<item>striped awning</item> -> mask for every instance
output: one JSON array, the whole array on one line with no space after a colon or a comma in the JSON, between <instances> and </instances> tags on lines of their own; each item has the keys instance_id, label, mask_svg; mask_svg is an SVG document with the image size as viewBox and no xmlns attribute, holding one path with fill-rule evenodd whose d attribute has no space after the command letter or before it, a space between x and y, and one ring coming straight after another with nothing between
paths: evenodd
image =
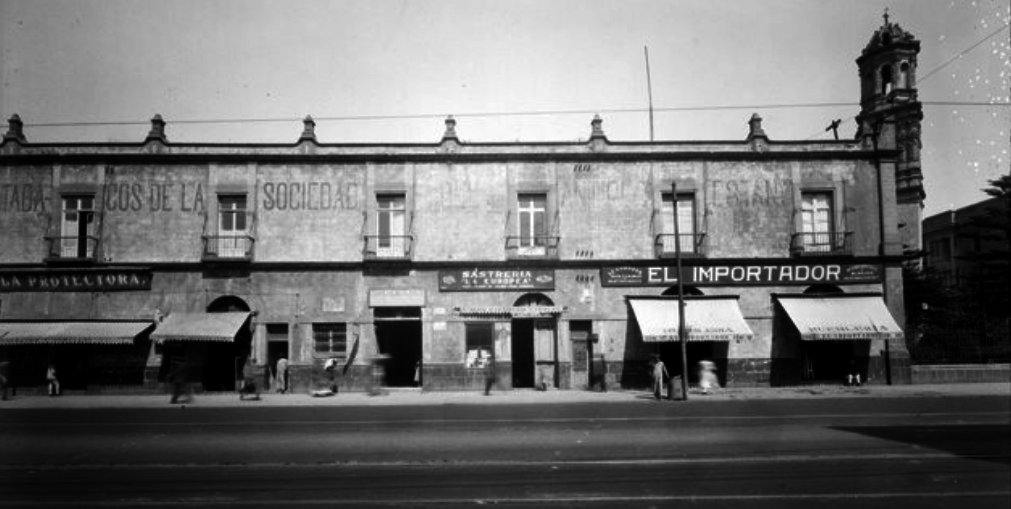
<instances>
[{"instance_id":1,"label":"striped awning","mask_svg":"<svg viewBox=\"0 0 1011 509\"><path fill-rule=\"evenodd\" d=\"M840 296L810 298L779 296L778 300L800 334L801 340L842 340L865 339L902 339L903 332L894 319L880 296Z\"/></svg>"},{"instance_id":2,"label":"striped awning","mask_svg":"<svg viewBox=\"0 0 1011 509\"><path fill-rule=\"evenodd\" d=\"M685 314L687 341L725 341L753 338L753 333L743 317L736 298L685 299ZM655 342L678 341L678 332L679 324L677 299L634 299L628 299L645 342Z\"/></svg>"},{"instance_id":3,"label":"striped awning","mask_svg":"<svg viewBox=\"0 0 1011 509\"><path fill-rule=\"evenodd\" d=\"M221 313L172 313L160 323L151 335L152 340L157 342L174 341L205 341L228 342L234 341L236 335L241 327L245 324L251 313L247 312L223 312Z\"/></svg>"},{"instance_id":4,"label":"striped awning","mask_svg":"<svg viewBox=\"0 0 1011 509\"><path fill-rule=\"evenodd\" d=\"M58 322L0 322L0 345L6 346L15 345L64 344L96 344L115 345L132 344L137 336L154 325L149 321L115 322L80 321L62 321Z\"/></svg>"}]
</instances>

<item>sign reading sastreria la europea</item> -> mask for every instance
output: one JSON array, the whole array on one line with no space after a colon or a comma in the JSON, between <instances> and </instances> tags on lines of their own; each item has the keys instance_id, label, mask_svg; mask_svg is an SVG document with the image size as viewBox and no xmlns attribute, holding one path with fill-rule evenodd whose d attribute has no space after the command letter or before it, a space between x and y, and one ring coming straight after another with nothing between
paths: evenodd
<instances>
[{"instance_id":1,"label":"sign reading sastreria la europea","mask_svg":"<svg viewBox=\"0 0 1011 509\"><path fill-rule=\"evenodd\" d=\"M476 268L461 270L444 270L439 272L439 291L476 291L499 290L507 291L516 290L554 290L555 279L554 270L522 269L484 269Z\"/></svg>"}]
</instances>

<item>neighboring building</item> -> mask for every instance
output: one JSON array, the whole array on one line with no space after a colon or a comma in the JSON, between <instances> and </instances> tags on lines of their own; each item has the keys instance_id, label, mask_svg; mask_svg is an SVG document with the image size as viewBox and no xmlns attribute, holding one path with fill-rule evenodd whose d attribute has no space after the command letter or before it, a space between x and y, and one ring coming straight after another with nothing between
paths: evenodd
<instances>
[{"instance_id":1,"label":"neighboring building","mask_svg":"<svg viewBox=\"0 0 1011 509\"><path fill-rule=\"evenodd\" d=\"M1000 285L1007 268L1007 260L994 259L987 254L1002 253L1008 251L1008 241L1005 231L998 227L988 226L979 222L985 218L1003 215L1007 218L1006 207L998 196L958 209L938 213L923 220L924 267L949 286L962 286L970 288L981 282L993 282Z\"/></svg>"},{"instance_id":2,"label":"neighboring building","mask_svg":"<svg viewBox=\"0 0 1011 509\"><path fill-rule=\"evenodd\" d=\"M69 388L153 386L183 366L209 390L231 390L245 355L271 366L286 357L295 391L327 384L324 361L336 357L342 385L358 390L372 383L440 389L482 388L485 364L493 363L501 387L583 388L600 377L627 386L644 385L648 355L656 351L678 372L676 281L680 276L687 290L688 366L702 359L714 360L726 385L759 385L842 380L848 371L859 370L874 383L909 381L909 365L903 339L902 218L916 212L919 174L898 144L894 123L914 106L915 41L886 20L859 61L864 94L856 141L777 141L768 139L756 114L742 141L611 142L595 117L587 142L461 143L451 117L439 144L323 144L316 141L311 117L294 144L188 144L168 142L160 116L143 143L29 143L20 119L12 116L0 153L0 356L10 360L20 385L40 384L46 361L54 361ZM685 259L681 275L674 268L675 224ZM890 87L877 83L886 68L905 76Z\"/></svg>"}]
</instances>

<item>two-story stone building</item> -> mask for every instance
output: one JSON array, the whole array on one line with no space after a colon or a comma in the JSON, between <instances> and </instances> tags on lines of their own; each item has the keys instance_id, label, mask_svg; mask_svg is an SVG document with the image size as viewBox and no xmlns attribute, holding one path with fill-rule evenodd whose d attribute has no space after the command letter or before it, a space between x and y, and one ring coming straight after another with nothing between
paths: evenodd
<instances>
[{"instance_id":1,"label":"two-story stone building","mask_svg":"<svg viewBox=\"0 0 1011 509\"><path fill-rule=\"evenodd\" d=\"M172 143L158 115L142 143L31 143L18 116L11 117L0 151L0 349L19 385L41 385L47 362L55 363L69 389L156 387L154 380L181 365L208 390L233 390L239 364L248 356L270 367L287 358L292 386L298 391L327 384L324 361L337 358L336 375L345 388L360 389L373 381L390 387L479 388L490 362L501 387L581 388L600 378L630 387L644 384L646 359L656 351L678 369L676 282L680 277L687 291L688 361L713 360L727 385L783 384L840 379L856 369L872 382L908 380L908 361L899 324L903 323L899 203L915 193L887 111L890 104L906 112L915 99L910 36L886 20L858 62L864 91L857 139L830 141L779 141L768 138L756 114L739 141L608 141L597 117L586 142L462 143L449 117L441 142L426 144L319 144L311 117L295 144ZM675 217L684 261L680 275L673 262Z\"/></svg>"}]
</instances>

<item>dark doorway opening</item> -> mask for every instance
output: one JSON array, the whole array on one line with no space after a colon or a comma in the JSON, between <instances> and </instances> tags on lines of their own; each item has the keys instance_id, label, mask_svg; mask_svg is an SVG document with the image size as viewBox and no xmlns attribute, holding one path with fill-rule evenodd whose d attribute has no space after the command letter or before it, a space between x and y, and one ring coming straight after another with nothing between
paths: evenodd
<instances>
[{"instance_id":1,"label":"dark doorway opening","mask_svg":"<svg viewBox=\"0 0 1011 509\"><path fill-rule=\"evenodd\" d=\"M266 325L267 353L266 363L269 374L269 389L274 390L282 386L280 381L276 379L277 375L276 369L278 360L282 358L289 359L288 324L284 323L272 323Z\"/></svg>"},{"instance_id":2,"label":"dark doorway opening","mask_svg":"<svg viewBox=\"0 0 1011 509\"><path fill-rule=\"evenodd\" d=\"M241 379L242 369L246 359L251 353L252 333L248 319L237 332L233 342L208 342L190 345L196 351L187 356L196 361L200 366L193 366L193 374L198 372L204 391L235 391L237 387L237 380ZM215 299L207 308L207 313L228 312L250 312L250 307L241 299L234 296L225 296Z\"/></svg>"},{"instance_id":3,"label":"dark doorway opening","mask_svg":"<svg viewBox=\"0 0 1011 509\"><path fill-rule=\"evenodd\" d=\"M512 358L512 372L513 388L530 388L534 387L534 328L535 320L512 320L511 346Z\"/></svg>"},{"instance_id":4,"label":"dark doorway opening","mask_svg":"<svg viewBox=\"0 0 1011 509\"><path fill-rule=\"evenodd\" d=\"M374 312L376 337L379 353L384 356L384 385L388 387L409 387L422 386L422 325L420 308L376 308Z\"/></svg>"},{"instance_id":5,"label":"dark doorway opening","mask_svg":"<svg viewBox=\"0 0 1011 509\"><path fill-rule=\"evenodd\" d=\"M717 375L721 386L725 386L728 348L728 343L724 341L690 341L686 344L688 379L689 386L699 384L698 369L698 363L703 360L715 363ZM659 342L657 352L666 366L670 375L675 376L680 375L682 370L680 343L676 342Z\"/></svg>"},{"instance_id":6,"label":"dark doorway opening","mask_svg":"<svg viewBox=\"0 0 1011 509\"><path fill-rule=\"evenodd\" d=\"M834 340L806 341L802 340L800 345L801 363L802 368L801 377L802 381L812 383L844 383L849 373L860 374L861 380L866 381L867 359L869 352L869 340Z\"/></svg>"}]
</instances>

